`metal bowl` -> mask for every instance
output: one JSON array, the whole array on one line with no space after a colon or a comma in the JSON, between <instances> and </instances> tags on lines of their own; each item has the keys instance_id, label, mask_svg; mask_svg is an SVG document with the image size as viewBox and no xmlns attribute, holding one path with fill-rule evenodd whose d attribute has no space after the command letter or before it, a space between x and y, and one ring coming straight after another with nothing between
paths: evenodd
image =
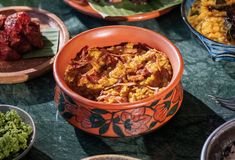
<instances>
[{"instance_id":1,"label":"metal bowl","mask_svg":"<svg viewBox=\"0 0 235 160\"><path fill-rule=\"evenodd\" d=\"M201 154L201 160L220 160L224 157L222 157L224 151L231 143L235 141L235 119L233 119L223 124L219 127L209 136L204 145Z\"/></svg>"},{"instance_id":2,"label":"metal bowl","mask_svg":"<svg viewBox=\"0 0 235 160\"><path fill-rule=\"evenodd\" d=\"M218 61L224 60L225 61L231 61L235 62L235 46L233 45L228 45L217 42L210 39L209 39L194 29L191 25L187 19L188 14L191 7L195 0L183 0L181 7L181 11L182 17L184 21L189 28L192 33L196 35L196 36L202 43L208 51L209 54L213 60Z\"/></svg>"},{"instance_id":3,"label":"metal bowl","mask_svg":"<svg viewBox=\"0 0 235 160\"><path fill-rule=\"evenodd\" d=\"M18 160L25 156L29 151L33 145L33 144L35 140L36 129L35 126L34 122L31 116L26 112L20 108L15 106L10 105L0 104L0 112L6 113L7 111L11 110L15 110L19 115L19 116L23 119L21 120L27 124L29 124L32 128L32 133L30 137L30 140L29 140L27 149L26 149L16 157L12 157L15 159L13 160Z\"/></svg>"}]
</instances>

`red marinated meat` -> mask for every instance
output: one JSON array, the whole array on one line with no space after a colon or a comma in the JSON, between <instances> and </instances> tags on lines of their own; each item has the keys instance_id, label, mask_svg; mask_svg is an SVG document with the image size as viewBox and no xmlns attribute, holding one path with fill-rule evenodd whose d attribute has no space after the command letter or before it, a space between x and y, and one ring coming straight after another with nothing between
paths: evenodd
<instances>
[{"instance_id":1,"label":"red marinated meat","mask_svg":"<svg viewBox=\"0 0 235 160\"><path fill-rule=\"evenodd\" d=\"M15 50L11 49L8 45L8 41L6 33L4 31L0 31L0 60L17 60L21 58L21 55L16 52Z\"/></svg>"},{"instance_id":2,"label":"red marinated meat","mask_svg":"<svg viewBox=\"0 0 235 160\"><path fill-rule=\"evenodd\" d=\"M14 44L13 46L10 46L19 53L22 54L32 50L32 46L31 45L24 36L21 36L19 42Z\"/></svg>"},{"instance_id":3,"label":"red marinated meat","mask_svg":"<svg viewBox=\"0 0 235 160\"><path fill-rule=\"evenodd\" d=\"M19 33L18 35L15 31L12 31L10 35L9 32L7 34L9 42L9 46L15 48L19 46L21 41L21 37Z\"/></svg>"},{"instance_id":4,"label":"red marinated meat","mask_svg":"<svg viewBox=\"0 0 235 160\"><path fill-rule=\"evenodd\" d=\"M31 20L29 15L25 12L20 12L13 14L7 17L5 22L4 27L5 31L10 34L13 31L17 33L17 34L21 32L23 27L29 24Z\"/></svg>"},{"instance_id":5,"label":"red marinated meat","mask_svg":"<svg viewBox=\"0 0 235 160\"><path fill-rule=\"evenodd\" d=\"M31 45L27 40L26 38L22 37L21 41L21 45L17 48L15 49L18 53L22 54L28 52L32 50L32 46Z\"/></svg>"},{"instance_id":6,"label":"red marinated meat","mask_svg":"<svg viewBox=\"0 0 235 160\"><path fill-rule=\"evenodd\" d=\"M23 30L23 32L25 36L31 45L37 48L42 48L43 46L43 42L42 35L40 31L40 27L39 24L38 24L34 22L30 22L29 25L26 26Z\"/></svg>"},{"instance_id":7,"label":"red marinated meat","mask_svg":"<svg viewBox=\"0 0 235 160\"><path fill-rule=\"evenodd\" d=\"M14 50L9 47L8 46L7 44L0 42L0 60L7 60L5 61L17 60L21 58L21 55L19 54Z\"/></svg>"},{"instance_id":8,"label":"red marinated meat","mask_svg":"<svg viewBox=\"0 0 235 160\"><path fill-rule=\"evenodd\" d=\"M0 13L0 29L3 29L6 18L6 16L5 15L1 15Z\"/></svg>"},{"instance_id":9,"label":"red marinated meat","mask_svg":"<svg viewBox=\"0 0 235 160\"><path fill-rule=\"evenodd\" d=\"M7 17L5 22L4 29L5 33L6 31L10 44L9 42L10 47L16 48L20 46L21 45L22 37L21 33L23 28L29 24L30 23L30 19L29 15L25 12L19 12L14 14L13 14Z\"/></svg>"},{"instance_id":10,"label":"red marinated meat","mask_svg":"<svg viewBox=\"0 0 235 160\"><path fill-rule=\"evenodd\" d=\"M31 19L29 15L25 12L19 12L6 17L0 14L0 60L17 60L21 58L21 55L33 49L33 47L38 48L42 48L43 46L43 41L42 36L40 31L40 27L37 23L31 22Z\"/></svg>"},{"instance_id":11,"label":"red marinated meat","mask_svg":"<svg viewBox=\"0 0 235 160\"><path fill-rule=\"evenodd\" d=\"M8 39L7 35L4 31L0 31L0 42L8 45Z\"/></svg>"}]
</instances>

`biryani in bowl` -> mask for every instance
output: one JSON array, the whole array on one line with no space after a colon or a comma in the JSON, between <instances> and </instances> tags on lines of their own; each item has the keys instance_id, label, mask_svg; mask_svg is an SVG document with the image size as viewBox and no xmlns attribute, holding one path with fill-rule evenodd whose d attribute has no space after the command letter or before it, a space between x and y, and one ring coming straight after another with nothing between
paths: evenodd
<instances>
[{"instance_id":1,"label":"biryani in bowl","mask_svg":"<svg viewBox=\"0 0 235 160\"><path fill-rule=\"evenodd\" d=\"M55 100L57 108L62 117L75 127L85 131L89 133L105 137L126 137L137 136L154 130L165 124L168 121L176 114L180 107L183 99L183 89L181 83L181 79L183 72L183 60L179 51L168 39L157 33L143 28L117 25L119 26L109 26L92 29L78 35L68 42L55 58L54 67L54 75L57 86L55 90Z\"/></svg>"},{"instance_id":2,"label":"biryani in bowl","mask_svg":"<svg viewBox=\"0 0 235 160\"><path fill-rule=\"evenodd\" d=\"M233 0L195 0L191 7L191 9L188 16L188 20L191 25L200 33L206 37L217 42L225 44L234 45L235 43L235 1Z\"/></svg>"},{"instance_id":3,"label":"biryani in bowl","mask_svg":"<svg viewBox=\"0 0 235 160\"><path fill-rule=\"evenodd\" d=\"M165 53L159 51L150 47L145 44L138 43L136 44L130 42L112 46L102 47L96 47L88 49L88 47L84 47L70 63L67 68L65 74L65 81L72 89L80 95L91 100L107 103L121 103L134 102L152 96L165 88L169 83L173 74L172 68L169 60Z\"/></svg>"}]
</instances>

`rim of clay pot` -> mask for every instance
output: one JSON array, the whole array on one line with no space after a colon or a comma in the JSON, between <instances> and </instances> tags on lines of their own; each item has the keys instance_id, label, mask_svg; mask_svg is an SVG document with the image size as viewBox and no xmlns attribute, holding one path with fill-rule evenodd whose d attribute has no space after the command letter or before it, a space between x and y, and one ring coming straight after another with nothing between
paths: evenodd
<instances>
[{"instance_id":1,"label":"rim of clay pot","mask_svg":"<svg viewBox=\"0 0 235 160\"><path fill-rule=\"evenodd\" d=\"M79 34L73 38L69 41L67 43L59 52L56 56L55 59L53 67L53 72L55 80L57 84L62 90L62 91L76 101L81 102L86 105L91 106L95 106L96 108L103 109L109 109L115 110L126 109L137 108L146 105L150 102L157 99L161 98L161 96L166 94L168 93L176 87L180 82L183 74L184 66L183 59L181 54L178 48L169 40L164 36L156 32L152 31L151 30L138 27L122 25L114 25L112 26L108 26L100 27L83 32ZM82 37L82 36L91 32L101 31L108 29L113 29L111 28L119 29L123 29L138 30L138 32L136 33L143 32L147 32L153 35L155 34L159 37L161 37L161 41L167 42L168 46L168 47L172 48L173 52L171 53L176 54L176 58L175 60L179 66L179 70L174 70L174 67L173 70L173 74L176 74L176 76L172 78L171 82L168 85L164 90L158 93L153 96L134 102L126 103L113 103L109 104L101 102L93 101L81 96L77 93L75 92L71 89L69 87L65 82L63 78L59 76L59 57L63 52L64 48L75 41L78 37Z\"/></svg>"},{"instance_id":2,"label":"rim of clay pot","mask_svg":"<svg viewBox=\"0 0 235 160\"><path fill-rule=\"evenodd\" d=\"M105 154L103 155L98 155L85 158L81 159L84 160L103 160L101 159L105 160L109 160L106 158L109 158L113 160L116 160L114 159L119 160L141 160L139 159L127 156L122 155L110 154Z\"/></svg>"}]
</instances>

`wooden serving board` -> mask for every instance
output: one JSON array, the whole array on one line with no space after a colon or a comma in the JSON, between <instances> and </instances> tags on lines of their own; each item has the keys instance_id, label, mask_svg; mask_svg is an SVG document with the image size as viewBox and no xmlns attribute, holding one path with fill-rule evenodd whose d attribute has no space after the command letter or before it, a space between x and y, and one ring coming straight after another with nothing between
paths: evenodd
<instances>
[{"instance_id":1,"label":"wooden serving board","mask_svg":"<svg viewBox=\"0 0 235 160\"><path fill-rule=\"evenodd\" d=\"M0 61L0 84L6 84L21 83L33 78L37 77L48 71L52 68L53 60L54 62L54 57L46 57L44 58L39 58L23 59L15 61ZM16 12L23 11L27 12L31 17L32 19L37 21L40 25L41 30L42 29L49 28L58 28L60 33L59 34L59 41L58 50L63 47L65 43L69 40L69 34L67 29L63 22L55 15L45 10L28 7L22 6L15 6L11 7L8 7L0 8L0 14L3 14L7 16Z\"/></svg>"}]
</instances>

